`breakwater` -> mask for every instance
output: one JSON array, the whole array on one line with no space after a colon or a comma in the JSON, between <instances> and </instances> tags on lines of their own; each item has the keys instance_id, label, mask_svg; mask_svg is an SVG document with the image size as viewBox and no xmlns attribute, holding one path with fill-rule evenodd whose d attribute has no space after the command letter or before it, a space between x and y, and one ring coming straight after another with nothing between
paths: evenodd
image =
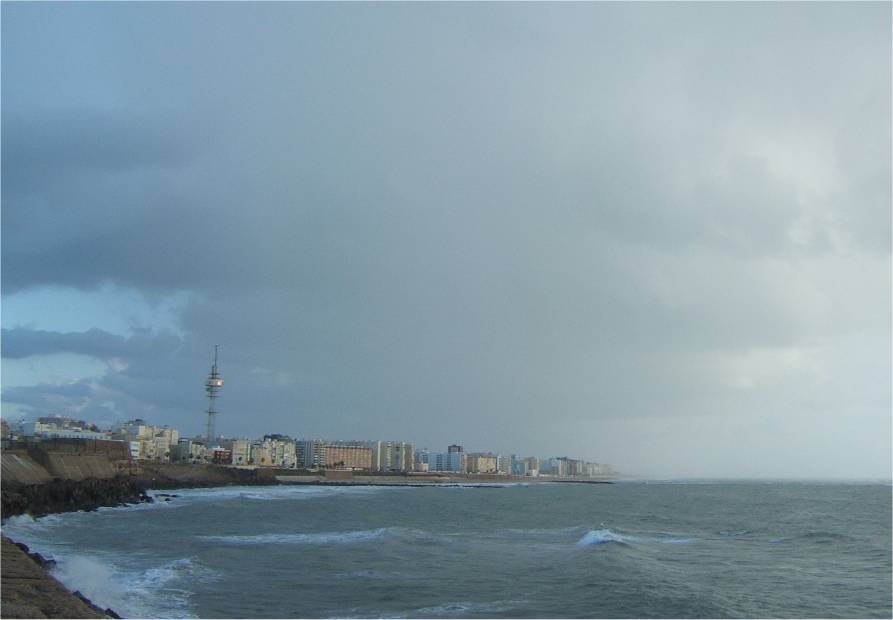
<instances>
[{"instance_id":1,"label":"breakwater","mask_svg":"<svg viewBox=\"0 0 893 620\"><path fill-rule=\"evenodd\" d=\"M280 484L273 471L241 470L204 465L184 466L156 464L142 467L128 473L119 473L110 477L77 479L53 477L38 483L32 482L30 478L25 481L4 475L0 501L0 510L3 518L26 513L36 517L53 513L95 509L100 507L152 501L146 490L228 486L246 486Z\"/></svg>"},{"instance_id":2,"label":"breakwater","mask_svg":"<svg viewBox=\"0 0 893 620\"><path fill-rule=\"evenodd\" d=\"M204 465L142 465L131 461L124 445L119 442L87 441L50 441L37 444L6 445L2 454L2 481L0 514L4 520L15 515L28 514L37 517L53 513L95 510L100 507L154 501L147 493L148 489L270 484L278 484L272 471L240 470ZM4 537L2 541L2 588L0 592L0 617L117 618L115 611L99 608L78 592L70 592L48 573L54 562L32 553L25 546Z\"/></svg>"},{"instance_id":3,"label":"breakwater","mask_svg":"<svg viewBox=\"0 0 893 620\"><path fill-rule=\"evenodd\" d=\"M2 617L10 618L119 618L117 614L110 609L102 609L91 602L79 592L70 592L47 572L55 564L53 560L49 560L36 553L31 553L27 546L13 542L4 536L2 540L2 608Z\"/></svg>"}]
</instances>

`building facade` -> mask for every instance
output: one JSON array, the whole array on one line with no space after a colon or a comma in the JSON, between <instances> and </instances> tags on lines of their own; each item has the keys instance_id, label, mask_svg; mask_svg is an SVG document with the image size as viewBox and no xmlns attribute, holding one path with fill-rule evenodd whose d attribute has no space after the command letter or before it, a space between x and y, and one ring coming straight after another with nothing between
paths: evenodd
<instances>
[{"instance_id":1,"label":"building facade","mask_svg":"<svg viewBox=\"0 0 893 620\"><path fill-rule=\"evenodd\" d=\"M252 463L252 454L251 450L252 446L252 442L247 439L236 439L231 442L232 464L235 465L248 465Z\"/></svg>"},{"instance_id":2,"label":"building facade","mask_svg":"<svg viewBox=\"0 0 893 620\"><path fill-rule=\"evenodd\" d=\"M449 472L460 473L465 471L466 463L466 455L462 452L431 453L425 452L420 454L420 461L428 464L427 471L436 472Z\"/></svg>"},{"instance_id":3,"label":"building facade","mask_svg":"<svg viewBox=\"0 0 893 620\"><path fill-rule=\"evenodd\" d=\"M343 444L328 444L324 446L325 456L325 467L332 469L367 470L372 470L373 464L373 455L372 448L366 446Z\"/></svg>"},{"instance_id":4,"label":"building facade","mask_svg":"<svg viewBox=\"0 0 893 620\"><path fill-rule=\"evenodd\" d=\"M486 453L469 453L467 457L466 471L469 473L484 474L497 472L497 455Z\"/></svg>"}]
</instances>

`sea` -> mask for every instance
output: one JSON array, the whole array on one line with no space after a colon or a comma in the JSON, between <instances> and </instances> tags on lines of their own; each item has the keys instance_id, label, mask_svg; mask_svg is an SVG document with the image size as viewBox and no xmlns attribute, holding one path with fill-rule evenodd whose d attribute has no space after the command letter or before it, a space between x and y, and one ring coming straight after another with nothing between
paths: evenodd
<instances>
[{"instance_id":1,"label":"sea","mask_svg":"<svg viewBox=\"0 0 893 620\"><path fill-rule=\"evenodd\" d=\"M126 618L653 618L891 618L891 483L721 482L693 481L601 484L540 483L409 487L343 487L305 486L237 487L154 492L155 503L45 516L36 520L24 515L6 520L4 534L57 561L51 572L67 586Z\"/></svg>"}]
</instances>

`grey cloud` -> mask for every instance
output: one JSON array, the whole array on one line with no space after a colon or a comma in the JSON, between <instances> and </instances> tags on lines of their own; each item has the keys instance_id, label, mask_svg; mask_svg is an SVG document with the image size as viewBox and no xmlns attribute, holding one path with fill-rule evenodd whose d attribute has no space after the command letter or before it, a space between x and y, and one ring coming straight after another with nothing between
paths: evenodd
<instances>
[{"instance_id":1,"label":"grey cloud","mask_svg":"<svg viewBox=\"0 0 893 620\"><path fill-rule=\"evenodd\" d=\"M153 408L138 401L125 393L114 392L93 381L80 381L69 384L58 385L42 384L4 389L3 397L4 407L4 416L10 417L14 407L21 413L29 413L33 416L46 415L66 415L76 417L105 428L113 428L117 422L138 417L150 417L157 412Z\"/></svg>"},{"instance_id":2,"label":"grey cloud","mask_svg":"<svg viewBox=\"0 0 893 620\"><path fill-rule=\"evenodd\" d=\"M889 341L890 163L890 13L877 5L390 5L113 5L4 6L4 83L4 125L3 294L55 284L88 290L106 281L157 294L189 290L181 341L4 330L4 356L75 349L127 359L129 366L100 378L102 387L169 423L201 418L201 383L211 345L221 342L226 385L220 427L247 434L263 426L294 433L394 435L430 442L470 435L512 448L498 430L512 425L519 450L558 449L587 421L681 420L697 414L746 423L748 412L770 409L779 425L790 425L779 401L800 413L818 405L800 397L843 403L842 393L872 393L875 421L886 419L890 405L872 380L830 375L834 350L886 364L888 348L847 340L862 331ZM633 437L616 441L641 455ZM66 106L47 107L48 91Z\"/></svg>"},{"instance_id":3,"label":"grey cloud","mask_svg":"<svg viewBox=\"0 0 893 620\"><path fill-rule=\"evenodd\" d=\"M183 166L194 156L195 143L185 141L183 122L187 119L159 111L87 108L63 108L49 109L31 106L27 110L5 111L2 121L5 127L4 148L11 156L4 164L3 174L15 182L26 180L36 185L41 180L77 177L89 172L116 173L141 168Z\"/></svg>"},{"instance_id":4,"label":"grey cloud","mask_svg":"<svg viewBox=\"0 0 893 620\"><path fill-rule=\"evenodd\" d=\"M19 359L31 356L59 353L72 353L90 356L105 360L116 358L129 358L150 355L169 355L175 352L181 343L178 337L169 333L154 334L145 330L139 330L128 339L96 328L83 332L62 333L18 327L2 329L3 348L2 353L4 358Z\"/></svg>"}]
</instances>

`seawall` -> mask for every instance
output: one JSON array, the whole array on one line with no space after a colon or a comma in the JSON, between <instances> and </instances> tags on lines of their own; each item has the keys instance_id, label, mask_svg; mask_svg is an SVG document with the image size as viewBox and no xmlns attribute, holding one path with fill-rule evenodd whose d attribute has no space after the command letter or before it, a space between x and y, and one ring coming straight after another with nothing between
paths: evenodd
<instances>
[{"instance_id":1,"label":"seawall","mask_svg":"<svg viewBox=\"0 0 893 620\"><path fill-rule=\"evenodd\" d=\"M2 501L0 505L0 514L3 518L27 512L35 516L56 512L90 509L146 500L145 487L138 479L136 466L130 461L127 445L120 442L89 440L56 440L37 443L13 444L5 447L0 458L2 462Z\"/></svg>"},{"instance_id":2,"label":"seawall","mask_svg":"<svg viewBox=\"0 0 893 620\"><path fill-rule=\"evenodd\" d=\"M171 488L263 484L278 484L272 471L242 470L203 465L141 465L131 461L125 445L119 442L85 441L53 441L36 444L4 446L2 454L2 478L0 515L4 518L25 513L36 517L51 513L84 510L152 500L146 493L147 488ZM99 609L79 593L67 590L47 572L53 563L29 552L26 547L3 537L0 594L0 618L118 618L113 611Z\"/></svg>"},{"instance_id":3,"label":"seawall","mask_svg":"<svg viewBox=\"0 0 893 620\"><path fill-rule=\"evenodd\" d=\"M275 477L282 470L266 469L242 469L203 465L143 463L131 461L125 444L119 442L58 440L29 444L11 445L2 452L2 484L0 510L2 518L25 513L38 516L56 512L92 510L98 507L151 501L146 489L164 489L242 485L264 485L279 484Z\"/></svg>"},{"instance_id":4,"label":"seawall","mask_svg":"<svg viewBox=\"0 0 893 620\"><path fill-rule=\"evenodd\" d=\"M46 571L53 563L36 554L30 553L26 546L13 542L4 536L0 545L2 549L2 576L0 576L0 591L2 595L0 602L0 615L4 618L118 618L111 609L102 610L77 592L71 593Z\"/></svg>"}]
</instances>

